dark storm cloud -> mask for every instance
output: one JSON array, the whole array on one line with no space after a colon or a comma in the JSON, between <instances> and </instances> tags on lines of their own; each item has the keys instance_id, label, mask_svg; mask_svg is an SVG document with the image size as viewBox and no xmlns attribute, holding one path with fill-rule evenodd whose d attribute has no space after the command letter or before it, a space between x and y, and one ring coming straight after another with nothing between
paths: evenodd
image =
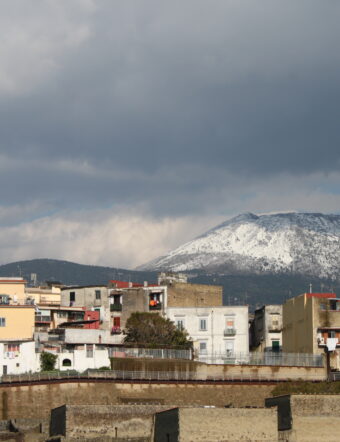
<instances>
[{"instance_id":1,"label":"dark storm cloud","mask_svg":"<svg viewBox=\"0 0 340 442\"><path fill-rule=\"evenodd\" d=\"M60 45L60 34L54 32L54 11L48 9L48 1L40 20L47 21L43 32L32 18L39 5L33 1L29 2L34 12L22 24L32 23L26 31L38 48L23 66L31 75L21 77L15 67L16 51L7 55L13 85L10 90L0 83L0 123L2 163L0 178L0 195L4 204L21 203L32 198L49 201L57 206L90 206L124 203L130 205L141 201L164 213L197 210L205 197L214 204L211 195L219 189L231 189L238 184L237 178L252 181L279 174L301 175L339 170L340 60L338 45L340 38L340 6L338 2L210 1L191 0L166 2L152 1L124 2L108 1L60 2L66 13L58 15L59 25L65 21L66 42ZM39 63L43 57L49 60L47 72ZM35 51L35 45L31 44L26 51ZM44 52L45 39L51 46Z\"/></svg>"}]
</instances>

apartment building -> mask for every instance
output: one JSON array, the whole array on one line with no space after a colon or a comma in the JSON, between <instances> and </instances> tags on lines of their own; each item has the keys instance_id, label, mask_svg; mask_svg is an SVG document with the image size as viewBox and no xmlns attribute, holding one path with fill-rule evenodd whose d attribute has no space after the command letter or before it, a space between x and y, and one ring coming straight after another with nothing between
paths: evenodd
<instances>
[{"instance_id":1,"label":"apartment building","mask_svg":"<svg viewBox=\"0 0 340 442\"><path fill-rule=\"evenodd\" d=\"M322 354L327 350L331 352L331 364L332 368L340 369L340 364L338 352L340 348L340 299L333 293L305 293L290 299L283 306L283 352Z\"/></svg>"},{"instance_id":2,"label":"apartment building","mask_svg":"<svg viewBox=\"0 0 340 442\"><path fill-rule=\"evenodd\" d=\"M100 314L100 329L109 329L110 325L110 320L109 295L107 286L103 285L90 285L88 286L77 286L65 287L61 289L61 307L81 307L90 310L98 311Z\"/></svg>"},{"instance_id":3,"label":"apartment building","mask_svg":"<svg viewBox=\"0 0 340 442\"><path fill-rule=\"evenodd\" d=\"M36 370L35 346L33 338L35 310L34 306L26 305L20 305L0 304L0 375L9 374L16 374Z\"/></svg>"},{"instance_id":4,"label":"apartment building","mask_svg":"<svg viewBox=\"0 0 340 442\"><path fill-rule=\"evenodd\" d=\"M0 277L0 295L2 302L6 299L7 302L11 304L25 304L25 286L27 281L20 277Z\"/></svg>"},{"instance_id":5,"label":"apartment building","mask_svg":"<svg viewBox=\"0 0 340 442\"><path fill-rule=\"evenodd\" d=\"M199 360L206 362L223 363L229 360L234 361L247 355L249 350L248 315L248 306L215 306L213 307L168 307L166 311L167 317L174 322L177 328L186 330L193 341L194 345L195 353Z\"/></svg>"},{"instance_id":6,"label":"apartment building","mask_svg":"<svg viewBox=\"0 0 340 442\"><path fill-rule=\"evenodd\" d=\"M126 322L130 315L135 312L152 312L164 315L167 304L167 286L159 286L156 284L149 284L146 282L142 284L122 281L112 280L109 283L109 289L111 329L113 334L121 334L125 327Z\"/></svg>"},{"instance_id":7,"label":"apartment building","mask_svg":"<svg viewBox=\"0 0 340 442\"><path fill-rule=\"evenodd\" d=\"M269 351L278 352L282 350L282 305L265 305L259 309L255 310L253 319L250 326L250 346L253 351L265 352Z\"/></svg>"}]
</instances>

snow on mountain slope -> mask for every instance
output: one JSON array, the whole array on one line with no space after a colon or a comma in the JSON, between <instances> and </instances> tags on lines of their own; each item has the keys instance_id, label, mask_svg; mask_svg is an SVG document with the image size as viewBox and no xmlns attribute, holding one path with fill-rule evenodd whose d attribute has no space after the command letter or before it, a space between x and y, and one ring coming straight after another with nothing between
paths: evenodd
<instances>
[{"instance_id":1,"label":"snow on mountain slope","mask_svg":"<svg viewBox=\"0 0 340 442\"><path fill-rule=\"evenodd\" d=\"M314 275L320 277L331 277L335 278L339 277L340 259L340 215L325 215L317 213L282 213L258 216L250 213L246 213L233 218L214 228L197 238L179 247L163 257L158 258L140 268L147 270L169 270L176 271L201 270L225 272L249 272L253 273L268 272L289 272Z\"/></svg>"}]
</instances>

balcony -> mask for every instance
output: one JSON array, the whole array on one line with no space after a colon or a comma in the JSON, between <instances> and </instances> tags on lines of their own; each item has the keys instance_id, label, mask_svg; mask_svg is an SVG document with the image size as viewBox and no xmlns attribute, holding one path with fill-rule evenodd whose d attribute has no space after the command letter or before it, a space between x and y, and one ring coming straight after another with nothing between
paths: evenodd
<instances>
[{"instance_id":1,"label":"balcony","mask_svg":"<svg viewBox=\"0 0 340 442\"><path fill-rule=\"evenodd\" d=\"M121 328L116 326L116 327L114 326L113 328L112 326L111 335L115 335L123 333L122 332Z\"/></svg>"},{"instance_id":2,"label":"balcony","mask_svg":"<svg viewBox=\"0 0 340 442\"><path fill-rule=\"evenodd\" d=\"M225 329L224 330L224 336L235 336L236 334L236 329L234 328L227 328Z\"/></svg>"},{"instance_id":3,"label":"balcony","mask_svg":"<svg viewBox=\"0 0 340 442\"><path fill-rule=\"evenodd\" d=\"M282 327L277 325L270 325L268 329L269 332L274 333L278 333L282 332Z\"/></svg>"},{"instance_id":4,"label":"balcony","mask_svg":"<svg viewBox=\"0 0 340 442\"><path fill-rule=\"evenodd\" d=\"M154 304L151 304L152 301L150 301L149 307L149 311L158 311L162 309L162 304L161 302L153 301L158 303Z\"/></svg>"},{"instance_id":5,"label":"balcony","mask_svg":"<svg viewBox=\"0 0 340 442\"><path fill-rule=\"evenodd\" d=\"M122 304L110 304L110 312L118 312L122 311Z\"/></svg>"},{"instance_id":6,"label":"balcony","mask_svg":"<svg viewBox=\"0 0 340 442\"><path fill-rule=\"evenodd\" d=\"M46 316L36 315L35 318L35 323L48 323L52 321L50 320L52 320L50 316Z\"/></svg>"}]
</instances>

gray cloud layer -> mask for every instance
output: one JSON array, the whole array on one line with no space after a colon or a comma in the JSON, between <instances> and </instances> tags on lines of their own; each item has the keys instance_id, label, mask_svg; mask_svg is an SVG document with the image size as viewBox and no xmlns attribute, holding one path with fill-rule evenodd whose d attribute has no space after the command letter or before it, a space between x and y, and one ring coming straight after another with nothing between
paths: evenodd
<instances>
[{"instance_id":1,"label":"gray cloud layer","mask_svg":"<svg viewBox=\"0 0 340 442\"><path fill-rule=\"evenodd\" d=\"M134 2L109 0L62 0L55 2L44 0L6 0L2 3L0 53L0 198L4 213L0 221L17 224L71 210L114 210L118 207L143 207L143 212L161 221L165 217L203 216L206 212L218 216L246 210L296 209L338 211L340 116L340 54L338 48L340 37L340 3L335 1L284 1L194 0L163 2L152 0Z\"/></svg>"}]
</instances>

